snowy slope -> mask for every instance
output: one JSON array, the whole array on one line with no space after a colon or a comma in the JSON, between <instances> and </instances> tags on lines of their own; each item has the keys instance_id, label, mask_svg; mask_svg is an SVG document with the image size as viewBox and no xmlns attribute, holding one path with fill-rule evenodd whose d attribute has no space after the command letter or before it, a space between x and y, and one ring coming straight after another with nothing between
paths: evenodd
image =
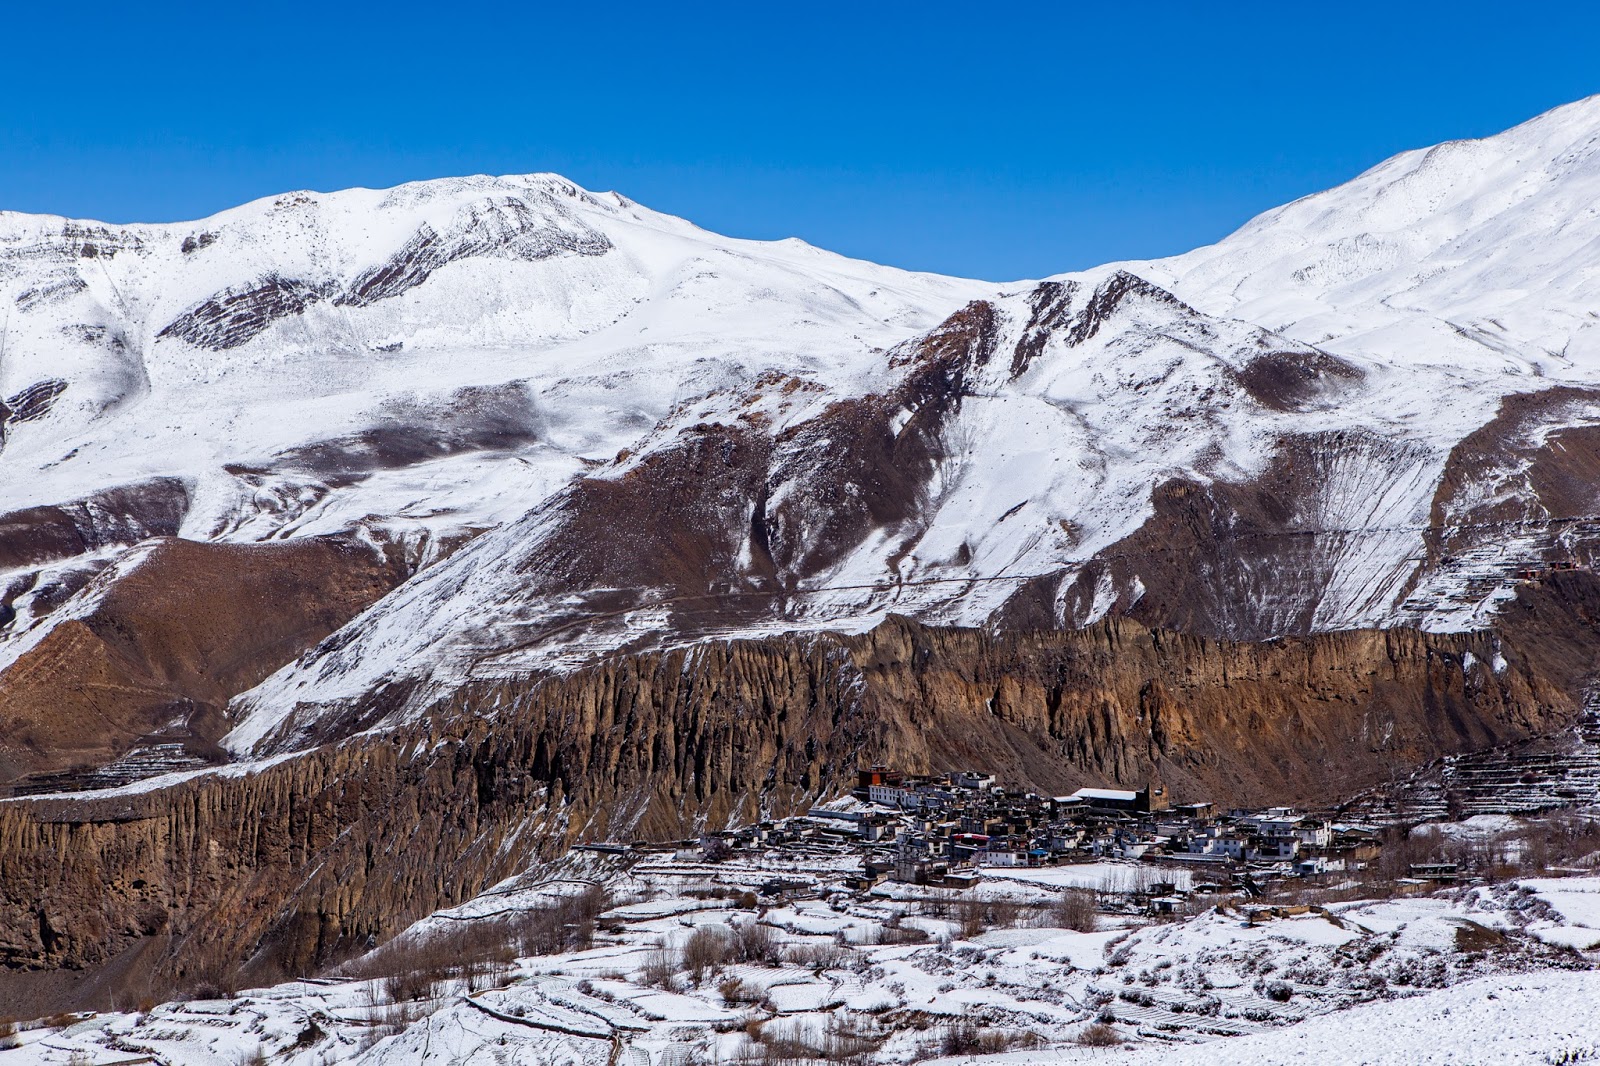
<instances>
[{"instance_id":1,"label":"snowy slope","mask_svg":"<svg viewBox=\"0 0 1600 1066\"><path fill-rule=\"evenodd\" d=\"M1112 613L1238 638L1405 622L1443 630L1487 625L1519 567L1594 552L1600 469L1589 462L1600 432L1600 98L1590 98L1491 138L1402 154L1338 188L1268 212L1219 244L1175 257L1000 287L887 270L790 243L736 242L550 176L468 179L262 201L190 226L120 227L16 216L0 219L0 287L8 299L0 394L9 397L0 511L77 500L93 515L105 490L168 475L185 488L182 536L253 539L352 531L405 552L419 574L237 703L236 752L320 719L401 681L408 711L468 680L570 666L602 651L780 630L870 627L893 611L953 625L1078 626ZM93 545L95 567L158 527L136 524ZM26 563L29 579L89 564L87 554ZM10 640L49 622L20 596ZM82 615L102 581L56 612ZM433 566L468 535L490 531Z\"/></svg>"},{"instance_id":2,"label":"snowy slope","mask_svg":"<svg viewBox=\"0 0 1600 1066\"><path fill-rule=\"evenodd\" d=\"M1170 259L1134 266L1204 310L1261 323L1341 354L1370 354L1391 365L1594 380L1593 361L1600 356L1600 314L1595 305L1600 279L1600 95L1563 106L1492 138L1452 142L1400 154L1342 185L1263 214L1220 243Z\"/></svg>"},{"instance_id":3,"label":"snowy slope","mask_svg":"<svg viewBox=\"0 0 1600 1066\"><path fill-rule=\"evenodd\" d=\"M1593 877L1539 879L1536 892L1468 890L1428 897L1354 901L1296 917L1249 922L1227 898L1206 901L1189 917L1154 923L1133 915L1101 915L1091 932L1053 926L1055 889L988 875L972 897L924 886L887 885L861 896L841 889L854 863L820 850L801 859L778 851L709 865L692 853L624 864L586 858L512 878L460 906L424 918L349 969L215 999L193 999L30 1025L0 1044L0 1066L77 1062L126 1063L133 1055L193 1066L236 1063L257 1052L284 1063L655 1063L772 1061L785 1038L800 1050L785 1061L998 1063L1549 1063L1590 1062L1600 1050L1600 1026L1581 1004L1600 993L1594 955L1550 949L1537 939L1544 900L1595 894ZM599 890L610 894L593 940L565 950L529 942L516 960L489 966L486 945L517 945L515 920ZM763 959L725 961L694 975L682 952L693 936L724 936L751 928L766 932L774 949ZM1110 863L1030 871L1103 889L1173 876L1170 868ZM419 998L399 998L407 984L371 978L416 966L429 944L466 970L412 979ZM1026 1047L1003 1055L949 1054L947 1034L958 1023L981 1030L996 1047ZM974 899L1005 902L1016 914L973 933L962 917ZM783 901L755 896L776 875L821 889ZM1101 1018L1123 1047L1081 1047L1079 1038Z\"/></svg>"},{"instance_id":4,"label":"snowy slope","mask_svg":"<svg viewBox=\"0 0 1600 1066\"><path fill-rule=\"evenodd\" d=\"M623 484L653 458L678 455L704 426L766 426L773 452L718 486L724 505L697 513L698 524L726 525L724 575L734 588L785 590L779 601L722 600L715 626L673 608L686 592L630 563L592 569L590 586L613 590L605 609L547 563L573 524L559 505L530 512L374 607L339 641L286 668L239 704L249 720L232 741L241 752L281 727L289 707L354 700L399 678L424 679L424 694L474 678L571 664L609 646L810 628L868 628L893 611L950 624L1082 625L1114 611L1251 640L1286 632L1406 623L1447 630L1485 625L1509 593L1515 567L1590 552L1586 526L1548 530L1548 518L1600 513L1600 483L1557 501L1547 487L1595 476L1561 466L1600 421L1600 396L1584 391L1600 372L1600 352L1591 352L1600 292L1600 97L1561 109L1492 139L1403 154L1339 188L1268 213L1218 245L1165 261L1114 266L996 291L937 331L896 348L876 377L809 379L824 390L805 403L786 384L710 390L665 417L625 461L591 471L591 482ZM924 465L894 457L890 472L851 460L861 435L828 405L868 392L883 399L880 426L894 454L923 444L931 420L938 453ZM863 514L844 550L757 575L767 544L749 530L779 536L797 497L809 500L799 535L816 541ZM966 349L944 372L959 401L907 399L919 370L939 358L954 333ZM1500 419L1507 395L1542 392L1551 401ZM896 479L915 484L890 508L874 495Z\"/></svg>"},{"instance_id":5,"label":"snowy slope","mask_svg":"<svg viewBox=\"0 0 1600 1066\"><path fill-rule=\"evenodd\" d=\"M518 516L580 472L632 445L683 398L778 369L851 387L872 376L880 350L934 323L979 286L842 259L793 240L767 243L725 239L612 194L592 195L553 175L427 181L390 190L282 195L190 224L115 227L51 217L0 214L0 398L0 507L7 549L0 553L0 658L11 661L60 618L87 615L109 582L84 583L140 538L158 534L240 541L354 531L426 565L468 536ZM124 496L160 519L127 516ZM70 528L49 512L60 505L70 512Z\"/></svg>"},{"instance_id":6,"label":"snowy slope","mask_svg":"<svg viewBox=\"0 0 1600 1066\"><path fill-rule=\"evenodd\" d=\"M231 521L279 522L221 465L314 467L306 456L280 462L292 450L373 429L500 420L531 463L497 464L494 478L462 466L373 477L378 482L296 520L326 529L366 513L393 515L435 504L440 480L456 485L447 504L465 522L489 522L518 512L551 479L570 475L581 456L608 456L653 424L685 389L771 367L853 372L877 348L931 325L978 288L971 283L906 273L831 256L794 240L767 244L720 238L611 194L593 195L552 176L427 181L391 190L285 195L187 225L110 227L43 216L0 215L0 293L6 301L0 392L14 397L43 380L66 383L47 411L8 430L0 509L82 497L104 486L172 472L194 480L198 504L184 525L185 534L209 536Z\"/></svg>"}]
</instances>

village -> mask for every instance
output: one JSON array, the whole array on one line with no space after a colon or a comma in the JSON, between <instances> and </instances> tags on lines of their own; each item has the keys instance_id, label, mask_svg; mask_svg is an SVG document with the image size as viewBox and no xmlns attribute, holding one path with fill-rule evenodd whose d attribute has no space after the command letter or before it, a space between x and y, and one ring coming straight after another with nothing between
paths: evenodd
<instances>
[{"instance_id":1,"label":"village","mask_svg":"<svg viewBox=\"0 0 1600 1066\"><path fill-rule=\"evenodd\" d=\"M1235 893L1259 898L1273 882L1358 873L1373 865L1381 853L1384 830L1376 824L1345 822L1284 807L1219 811L1209 802L1171 803L1159 782L1136 790L1085 786L1068 795L1050 796L1003 787L991 773L975 770L913 775L882 765L859 770L857 785L849 798L814 807L804 816L762 822L709 835L699 843L706 858L729 858L741 853L822 857L858 856L861 868L844 883L861 894L887 882L952 889L971 888L996 868L1034 868L1121 860L1149 866L1152 875L1139 879L1138 906L1155 914L1179 911L1189 894ZM1419 890L1453 882L1459 877L1455 862L1407 863L1394 879ZM1188 868L1182 877L1160 875L1162 868Z\"/></svg>"},{"instance_id":2,"label":"village","mask_svg":"<svg viewBox=\"0 0 1600 1066\"><path fill-rule=\"evenodd\" d=\"M1580 1000L1598 986L1591 969L1600 947L1600 823L1591 811L1559 811L1533 817L1487 816L1411 828L1346 823L1339 812L1216 810L1208 803L1174 803L1158 781L1136 789L1087 787L1059 797L1006 788L987 771L915 775L879 765L860 770L854 788L800 814L674 841L582 843L556 863L539 863L456 906L427 916L384 943L311 978L30 1021L0 1035L0 1066L67 1066L152 1061L184 1066L234 1066L241 1061L313 1066L344 1060L384 1066L423 1061L699 1066L840 1063L886 1066L928 1061L1083 1061L1119 1044L1165 1056L1189 1043L1261 1039L1299 1023L1351 1026L1409 996L1431 1004L1464 988L1497 1003L1536 987L1544 998Z\"/></svg>"}]
</instances>

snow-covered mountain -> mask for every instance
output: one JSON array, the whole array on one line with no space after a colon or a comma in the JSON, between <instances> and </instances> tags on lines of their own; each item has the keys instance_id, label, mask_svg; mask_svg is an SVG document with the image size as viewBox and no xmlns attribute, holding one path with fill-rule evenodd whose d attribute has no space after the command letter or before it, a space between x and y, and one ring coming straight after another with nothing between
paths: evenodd
<instances>
[{"instance_id":1,"label":"snow-covered mountain","mask_svg":"<svg viewBox=\"0 0 1600 1066\"><path fill-rule=\"evenodd\" d=\"M0 215L0 286L4 299L0 388L10 398L0 507L10 510L88 497L108 487L168 475L183 479L191 501L178 530L189 537L250 539L340 530L371 515L386 525L432 531L483 528L515 516L558 483L637 440L678 401L772 368L824 374L848 389L865 373L871 352L932 325L980 287L841 259L792 240L768 244L720 238L611 194L592 195L554 176L428 181L381 192L298 193L250 204L194 224L111 227L50 217Z\"/></svg>"},{"instance_id":2,"label":"snow-covered mountain","mask_svg":"<svg viewBox=\"0 0 1600 1066\"><path fill-rule=\"evenodd\" d=\"M1338 188L1268 212L1219 244L1175 257L1002 286L906 273L842 259L798 243L734 241L554 177L471 179L262 201L191 225L115 227L50 218L0 216L1 395L8 397L0 480L7 627L0 665L16 675L66 621L91 619L152 534L237 544L341 536L395 562L405 580L310 650L274 645L287 663L233 703L228 747L242 755L417 711L463 682L566 668L600 651L787 630L868 628L894 612L937 623L1013 628L1079 626L1113 613L1239 639L1366 626L1481 627L1510 595L1517 568L1589 556L1600 470L1600 96L1564 107L1493 138L1402 154Z\"/></svg>"},{"instance_id":3,"label":"snow-covered mountain","mask_svg":"<svg viewBox=\"0 0 1600 1066\"><path fill-rule=\"evenodd\" d=\"M844 393L870 390L885 348L932 325L985 287L846 260L792 240L769 243L724 239L611 194L592 195L553 175L424 182L391 190L282 195L191 224L116 227L49 217L0 216L0 499L0 703L11 715L0 778L14 759L20 721L40 725L35 750L75 741L84 731L48 726L79 702L94 734L107 715L137 735L227 697L193 675L217 674L216 657L249 660L248 683L297 654L378 594L364 552L397 578L426 566L474 535L516 518L586 471L609 464L692 398L782 373L826 382ZM149 618L108 617L107 599L133 568L174 590L197 582L195 568L150 551L152 536L240 546L218 566L263 571L262 580L203 602L180 590L159 636L130 649L122 637L149 629ZM282 555L266 564L255 545L335 539L366 597L341 595L352 572L311 563L323 583L293 596L340 605L321 624L280 626ZM184 620L232 612L266 616L278 633L259 647L184 633ZM68 622L88 627L86 652Z\"/></svg>"}]
</instances>

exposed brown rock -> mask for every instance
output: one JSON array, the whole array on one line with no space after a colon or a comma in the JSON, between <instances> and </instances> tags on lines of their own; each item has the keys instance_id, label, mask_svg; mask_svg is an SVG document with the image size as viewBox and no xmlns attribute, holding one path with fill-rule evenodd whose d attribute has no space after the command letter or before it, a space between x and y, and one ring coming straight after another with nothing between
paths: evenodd
<instances>
[{"instance_id":1,"label":"exposed brown rock","mask_svg":"<svg viewBox=\"0 0 1600 1066\"><path fill-rule=\"evenodd\" d=\"M958 411L971 371L990 362L998 339L997 313L990 303L975 300L918 341L897 350L891 361L908 369L900 384L886 395L874 394L835 403L820 415L778 435L772 467L758 505L765 546L788 588L836 563L874 530L895 527L907 548L923 533L928 484L939 462L949 454L944 437L947 422ZM907 416L897 429L896 419L903 411Z\"/></svg>"},{"instance_id":2,"label":"exposed brown rock","mask_svg":"<svg viewBox=\"0 0 1600 1066\"><path fill-rule=\"evenodd\" d=\"M1493 543L1527 527L1548 534L1546 557L1577 556L1586 562L1595 552L1594 519L1600 509L1600 389L1560 386L1544 390L1506 396L1495 418L1461 440L1452 450L1435 494L1427 543L1432 564L1482 543Z\"/></svg>"},{"instance_id":3,"label":"exposed brown rock","mask_svg":"<svg viewBox=\"0 0 1600 1066\"><path fill-rule=\"evenodd\" d=\"M1317 802L1350 792L1435 756L1546 732L1571 722L1592 651L1600 587L1583 573L1528 594L1507 634L1428 635L1406 630L1336 633L1246 645L1150 629L1122 618L1081 631L1002 634L931 628L897 618L860 637L772 638L615 657L573 675L474 685L456 692L421 723L308 751L245 776L208 775L150 793L0 802L0 956L11 969L100 965L151 936L171 936L171 950L152 965L185 982L249 958L257 976L304 971L588 838L676 838L765 812L788 814L847 786L858 763L884 760L912 769L975 765L1052 792L1095 781L1134 785L1158 775L1178 797L1230 802ZM1487 663L1498 651L1509 663L1502 673L1462 669L1467 651ZM1548 653L1523 647L1565 631L1569 640Z\"/></svg>"},{"instance_id":4,"label":"exposed brown rock","mask_svg":"<svg viewBox=\"0 0 1600 1066\"><path fill-rule=\"evenodd\" d=\"M1330 354L1318 351L1284 351L1255 357L1238 372L1237 378L1251 398L1264 407L1278 411L1296 411L1305 410L1328 398L1343 386L1358 381L1362 375L1355 366Z\"/></svg>"},{"instance_id":5,"label":"exposed brown rock","mask_svg":"<svg viewBox=\"0 0 1600 1066\"><path fill-rule=\"evenodd\" d=\"M224 351L244 344L267 329L278 320L303 314L311 306L327 298L332 287L271 274L245 285L222 291L186 311L157 333L158 338L176 336L195 346L216 351Z\"/></svg>"},{"instance_id":6,"label":"exposed brown rock","mask_svg":"<svg viewBox=\"0 0 1600 1066\"><path fill-rule=\"evenodd\" d=\"M514 198L487 199L462 212L448 232L442 235L425 223L388 261L361 273L334 300L341 305L363 306L399 295L425 282L431 274L453 261L482 256L490 256L535 261L561 255L599 256L612 250L611 242L602 234L562 211L567 227L551 225L533 213L526 204Z\"/></svg>"},{"instance_id":7,"label":"exposed brown rock","mask_svg":"<svg viewBox=\"0 0 1600 1066\"><path fill-rule=\"evenodd\" d=\"M0 404L0 408L4 413L0 421L13 424L38 420L48 414L55 402L68 387L67 381L52 378L37 382L21 390Z\"/></svg>"},{"instance_id":8,"label":"exposed brown rock","mask_svg":"<svg viewBox=\"0 0 1600 1066\"><path fill-rule=\"evenodd\" d=\"M1331 582L1344 560L1398 534L1364 519L1353 522L1337 513L1349 501L1329 501L1330 494L1350 491L1340 476L1352 468L1380 481L1385 471L1404 472L1423 457L1419 447L1353 430L1285 436L1263 474L1246 482L1171 479L1152 490L1153 513L1136 532L1103 551L1085 567L1024 584L997 615L1002 624L1035 627L1084 624L1105 582L1115 592L1112 614L1125 614L1151 625L1234 639L1259 640L1328 626L1313 625ZM1385 605L1407 574L1374 592Z\"/></svg>"},{"instance_id":9,"label":"exposed brown rock","mask_svg":"<svg viewBox=\"0 0 1600 1066\"><path fill-rule=\"evenodd\" d=\"M117 580L87 616L60 622L0 677L0 786L36 774L104 763L153 731L173 726L176 736L215 740L222 728L220 716L231 696L253 685L337 628L404 578L400 568L363 545L341 538L313 538L281 543L229 545L170 539L160 542L140 565Z\"/></svg>"},{"instance_id":10,"label":"exposed brown rock","mask_svg":"<svg viewBox=\"0 0 1600 1066\"><path fill-rule=\"evenodd\" d=\"M641 457L621 455L613 467L573 483L516 522L513 556L500 561L527 580L506 602L494 605L502 626L486 635L481 655L492 658L551 641L604 632L644 605L667 612L648 640L726 630L756 617L771 622L801 580L826 569L873 532L888 529L909 547L922 534L928 482L945 451L944 429L964 396L968 374L992 358L998 335L997 313L992 305L976 300L925 336L893 350L890 363L903 372L893 389L834 403L773 437L760 419L688 424ZM370 706L329 708L329 723L309 734L316 743L334 739L373 719ZM758 388L786 395L799 387L798 380L776 377L757 382ZM509 642L507 620L530 619Z\"/></svg>"},{"instance_id":11,"label":"exposed brown rock","mask_svg":"<svg viewBox=\"0 0 1600 1066\"><path fill-rule=\"evenodd\" d=\"M175 536L189 507L188 489L178 478L160 478L105 490L80 500L41 506L0 514L0 569L19 568L73 557L109 546L130 545L151 536Z\"/></svg>"}]
</instances>

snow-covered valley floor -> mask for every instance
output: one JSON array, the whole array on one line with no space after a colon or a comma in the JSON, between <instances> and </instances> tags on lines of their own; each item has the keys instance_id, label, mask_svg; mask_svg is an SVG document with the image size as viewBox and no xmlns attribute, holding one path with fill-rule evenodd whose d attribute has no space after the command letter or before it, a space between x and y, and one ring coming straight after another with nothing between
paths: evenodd
<instances>
[{"instance_id":1,"label":"snow-covered valley floor","mask_svg":"<svg viewBox=\"0 0 1600 1066\"><path fill-rule=\"evenodd\" d=\"M28 1023L0 1041L0 1066L153 1062L200 1066L263 1062L310 1066L336 1062L690 1066L697 1063L793 1062L1442 1063L1562 1063L1600 1060L1600 1022L1589 1008L1600 994L1600 876L1517 879L1261 916L1233 896L1190 896L1187 917L1160 921L1105 905L1154 877L1182 879L1140 864L1106 862L1031 871L989 870L972 890L885 883L864 894L845 891L848 858L790 853L709 863L695 855L573 856L557 870L513 879L452 910L438 912L374 951L316 979L113 1012ZM1084 887L1101 889L1101 913L1083 909Z\"/></svg>"}]
</instances>

